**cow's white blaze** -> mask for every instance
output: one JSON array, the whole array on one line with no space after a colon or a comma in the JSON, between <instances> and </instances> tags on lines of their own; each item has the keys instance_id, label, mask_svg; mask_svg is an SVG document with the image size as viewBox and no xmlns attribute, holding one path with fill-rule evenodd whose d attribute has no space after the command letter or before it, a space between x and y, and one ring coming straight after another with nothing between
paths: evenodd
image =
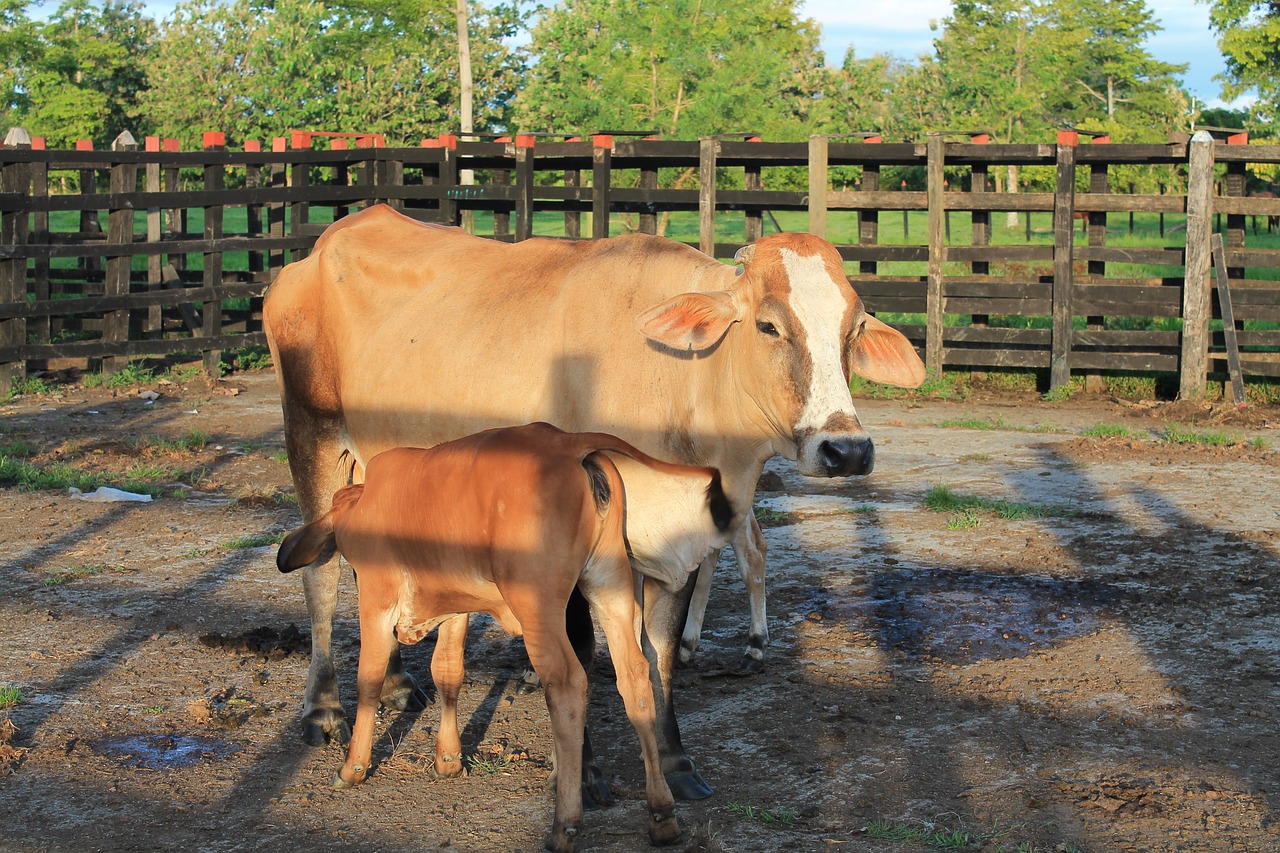
<instances>
[{"instance_id":1,"label":"cow's white blaze","mask_svg":"<svg viewBox=\"0 0 1280 853\"><path fill-rule=\"evenodd\" d=\"M824 429L833 415L842 414L855 419L856 414L843 371L843 318L848 305L847 296L840 284L832 279L822 258L817 255L802 256L791 250L783 248L781 255L791 287L790 306L801 328L811 365L810 382L799 419L793 428L797 435L804 436Z\"/></svg>"}]
</instances>

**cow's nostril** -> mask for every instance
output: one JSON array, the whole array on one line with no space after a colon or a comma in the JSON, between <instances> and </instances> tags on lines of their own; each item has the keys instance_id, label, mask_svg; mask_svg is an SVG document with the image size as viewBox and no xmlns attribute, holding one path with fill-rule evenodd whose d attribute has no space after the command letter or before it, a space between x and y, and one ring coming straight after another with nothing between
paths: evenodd
<instances>
[{"instance_id":1,"label":"cow's nostril","mask_svg":"<svg viewBox=\"0 0 1280 853\"><path fill-rule=\"evenodd\" d=\"M870 473L874 465L874 444L868 439L829 439L821 442L818 449L819 457L824 467L830 476L839 476L862 475Z\"/></svg>"}]
</instances>

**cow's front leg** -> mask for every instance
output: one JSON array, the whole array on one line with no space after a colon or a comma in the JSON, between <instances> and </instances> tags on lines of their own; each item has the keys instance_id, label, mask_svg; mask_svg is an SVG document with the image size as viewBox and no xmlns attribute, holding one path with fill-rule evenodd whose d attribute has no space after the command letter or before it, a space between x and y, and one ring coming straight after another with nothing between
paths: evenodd
<instances>
[{"instance_id":1,"label":"cow's front leg","mask_svg":"<svg viewBox=\"0 0 1280 853\"><path fill-rule=\"evenodd\" d=\"M663 774L674 796L682 800L696 800L710 797L714 793L683 748L673 700L673 677L680 632L686 618L689 602L695 583L689 583L678 593L669 592L656 582L646 577L644 584L644 623L643 648L650 665L650 677L653 685L659 749Z\"/></svg>"},{"instance_id":2,"label":"cow's front leg","mask_svg":"<svg viewBox=\"0 0 1280 853\"><path fill-rule=\"evenodd\" d=\"M311 624L311 657L304 697L302 721L304 743L318 747L332 739L344 744L350 740L351 730L339 699L336 669L332 658L331 643L333 618L336 609L339 569L339 559L335 555L326 561L313 564L303 570L304 593Z\"/></svg>"},{"instance_id":3,"label":"cow's front leg","mask_svg":"<svg viewBox=\"0 0 1280 853\"><path fill-rule=\"evenodd\" d=\"M740 525L734 536L732 543L742 579L747 588L750 611L750 629L747 649L741 661L742 668L749 672L757 672L763 669L764 648L768 645L769 639L766 617L766 591L765 586L767 545L759 526L754 517L750 517L749 523Z\"/></svg>"}]
</instances>

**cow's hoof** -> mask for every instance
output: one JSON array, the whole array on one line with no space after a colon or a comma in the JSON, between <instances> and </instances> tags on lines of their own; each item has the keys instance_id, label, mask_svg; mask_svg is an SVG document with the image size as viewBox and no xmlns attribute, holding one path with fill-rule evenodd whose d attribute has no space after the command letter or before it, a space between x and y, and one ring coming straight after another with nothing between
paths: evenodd
<instances>
[{"instance_id":1,"label":"cow's hoof","mask_svg":"<svg viewBox=\"0 0 1280 853\"><path fill-rule=\"evenodd\" d=\"M759 674L763 672L765 667L763 657L755 657L749 652L743 655L738 664L738 672L745 674Z\"/></svg>"},{"instance_id":2,"label":"cow's hoof","mask_svg":"<svg viewBox=\"0 0 1280 853\"><path fill-rule=\"evenodd\" d=\"M305 743L311 746L322 746L332 740L340 744L347 744L351 737L351 730L344 713L341 708L318 708L306 713L302 719L302 736Z\"/></svg>"},{"instance_id":3,"label":"cow's hoof","mask_svg":"<svg viewBox=\"0 0 1280 853\"><path fill-rule=\"evenodd\" d=\"M679 800L690 801L705 799L712 796L715 792L696 769L671 772L664 775L674 797Z\"/></svg>"},{"instance_id":4,"label":"cow's hoof","mask_svg":"<svg viewBox=\"0 0 1280 853\"><path fill-rule=\"evenodd\" d=\"M698 642L686 640L681 640L678 650L677 663L681 665L687 665L692 659L698 647Z\"/></svg>"},{"instance_id":5,"label":"cow's hoof","mask_svg":"<svg viewBox=\"0 0 1280 853\"><path fill-rule=\"evenodd\" d=\"M355 770L355 777L351 779L344 778L342 774L342 768L335 772L331 783L331 787L336 790L344 790L352 788L364 781L366 775L364 768L357 767Z\"/></svg>"},{"instance_id":6,"label":"cow's hoof","mask_svg":"<svg viewBox=\"0 0 1280 853\"><path fill-rule=\"evenodd\" d=\"M583 809L588 811L606 808L615 804L615 800L612 794L610 787L598 767L591 766L584 769L584 776L582 784L582 799Z\"/></svg>"},{"instance_id":7,"label":"cow's hoof","mask_svg":"<svg viewBox=\"0 0 1280 853\"><path fill-rule=\"evenodd\" d=\"M544 849L553 853L573 853L575 840L579 827L570 825L562 828L553 827L552 831L544 843Z\"/></svg>"},{"instance_id":8,"label":"cow's hoof","mask_svg":"<svg viewBox=\"0 0 1280 853\"><path fill-rule=\"evenodd\" d=\"M429 772L430 777L435 781L441 781L465 777L468 773L460 755L443 755L438 758Z\"/></svg>"},{"instance_id":9,"label":"cow's hoof","mask_svg":"<svg viewBox=\"0 0 1280 853\"><path fill-rule=\"evenodd\" d=\"M422 712L432 701L431 696L424 690L416 685L414 681L407 676L403 676L393 681L389 681L384 685L384 689L380 699L381 705L391 710L403 712Z\"/></svg>"},{"instance_id":10,"label":"cow's hoof","mask_svg":"<svg viewBox=\"0 0 1280 853\"><path fill-rule=\"evenodd\" d=\"M655 812L650 814L649 834L652 844L662 846L674 844L682 838L682 831L679 823L674 814L668 812L664 814Z\"/></svg>"},{"instance_id":11,"label":"cow's hoof","mask_svg":"<svg viewBox=\"0 0 1280 853\"><path fill-rule=\"evenodd\" d=\"M533 669L528 669L523 673L516 686L516 693L519 695L526 695L534 693L541 689L542 685L541 680L537 673Z\"/></svg>"}]
</instances>

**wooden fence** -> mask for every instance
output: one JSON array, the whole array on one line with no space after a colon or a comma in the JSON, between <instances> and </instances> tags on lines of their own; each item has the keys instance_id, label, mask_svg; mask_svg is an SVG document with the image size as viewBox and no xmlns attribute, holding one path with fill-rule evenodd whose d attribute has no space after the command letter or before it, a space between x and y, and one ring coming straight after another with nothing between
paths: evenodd
<instances>
[{"instance_id":1,"label":"wooden fence","mask_svg":"<svg viewBox=\"0 0 1280 853\"><path fill-rule=\"evenodd\" d=\"M1280 377L1280 248L1270 249L1280 199L1247 195L1247 164L1280 164L1280 146L1247 145L1243 137L1215 141L1208 133L1168 144L1118 145L1062 133L1055 144L993 145L975 135L930 134L924 143L885 143L868 134L777 143L741 136L682 142L604 134L586 140L535 135L464 143L446 135L415 148L385 148L377 136L295 133L292 139L230 151L221 134L206 134L202 151L181 152L173 141L150 138L140 147L125 133L107 150L48 150L15 128L0 151L0 377L5 387L31 369L100 361L106 374L137 357L202 352L206 369L216 374L222 351L262 343L261 295L282 266L305 255L329 220L371 203L386 202L424 221L453 224L472 218L497 240L523 240L537 233L598 239L623 226L654 234L670 220L697 218L695 246L722 259L777 226L777 216L836 242L869 311L890 314L935 369L1041 369L1055 388L1084 373L1175 372L1183 397L1203 395L1207 375L1226 373L1225 332L1234 331L1246 376ZM1214 230L1222 233L1235 322L1223 331L1209 245ZM1175 191L1141 195L1112 185L1119 168L1163 169ZM1126 217L1161 221L1157 246L1114 245ZM1013 169L1052 169L1054 192L1008 191ZM881 185L887 171L911 176L915 188ZM927 221L911 231L912 214Z\"/></svg>"}]
</instances>

